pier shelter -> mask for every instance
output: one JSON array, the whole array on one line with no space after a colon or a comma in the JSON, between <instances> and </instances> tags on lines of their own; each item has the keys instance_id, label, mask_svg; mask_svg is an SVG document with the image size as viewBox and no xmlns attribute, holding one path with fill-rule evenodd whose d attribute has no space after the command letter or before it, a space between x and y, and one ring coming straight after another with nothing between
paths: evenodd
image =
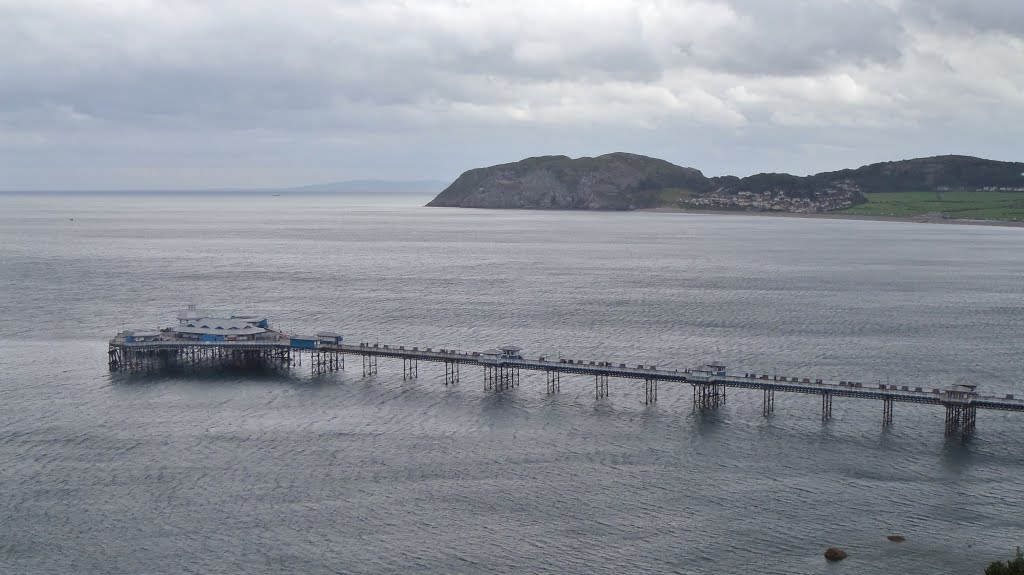
<instances>
[{"instance_id":1,"label":"pier shelter","mask_svg":"<svg viewBox=\"0 0 1024 575\"><path fill-rule=\"evenodd\" d=\"M229 341L248 341L257 339L258 335L266 333L267 329L256 325L260 320L228 318L201 318L194 320L182 321L180 325L171 329L177 337L184 339L198 339L204 341L211 341L207 336L213 336L212 341L220 341L221 339Z\"/></svg>"}]
</instances>

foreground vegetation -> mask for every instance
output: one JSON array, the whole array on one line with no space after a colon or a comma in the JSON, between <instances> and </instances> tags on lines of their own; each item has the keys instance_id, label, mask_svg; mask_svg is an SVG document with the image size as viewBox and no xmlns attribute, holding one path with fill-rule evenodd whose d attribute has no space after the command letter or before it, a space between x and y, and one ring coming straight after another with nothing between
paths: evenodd
<instances>
[{"instance_id":1,"label":"foreground vegetation","mask_svg":"<svg viewBox=\"0 0 1024 575\"><path fill-rule=\"evenodd\" d=\"M1017 546L1016 554L1014 558L1007 561L995 561L988 566L985 571L985 575L1024 575L1024 554L1022 554L1021 548Z\"/></svg>"},{"instance_id":2,"label":"foreground vegetation","mask_svg":"<svg viewBox=\"0 0 1024 575\"><path fill-rule=\"evenodd\" d=\"M925 216L941 216L946 218L1018 221L1024 221L1024 192L974 191L946 191L944 192L900 192L866 193L867 203L843 210L836 213L859 215L904 217Z\"/></svg>"}]
</instances>

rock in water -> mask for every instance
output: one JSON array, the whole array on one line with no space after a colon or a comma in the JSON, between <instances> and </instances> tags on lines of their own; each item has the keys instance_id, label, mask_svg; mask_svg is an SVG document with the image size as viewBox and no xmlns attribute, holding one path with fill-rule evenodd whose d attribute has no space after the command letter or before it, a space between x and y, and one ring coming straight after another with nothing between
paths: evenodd
<instances>
[{"instance_id":1,"label":"rock in water","mask_svg":"<svg viewBox=\"0 0 1024 575\"><path fill-rule=\"evenodd\" d=\"M892 542L903 542L907 539L903 536L898 534L891 534L887 536L887 539Z\"/></svg>"},{"instance_id":2,"label":"rock in water","mask_svg":"<svg viewBox=\"0 0 1024 575\"><path fill-rule=\"evenodd\" d=\"M827 560L832 562L841 560L846 558L849 555L841 549L834 547L830 547L825 551L824 555Z\"/></svg>"}]
</instances>

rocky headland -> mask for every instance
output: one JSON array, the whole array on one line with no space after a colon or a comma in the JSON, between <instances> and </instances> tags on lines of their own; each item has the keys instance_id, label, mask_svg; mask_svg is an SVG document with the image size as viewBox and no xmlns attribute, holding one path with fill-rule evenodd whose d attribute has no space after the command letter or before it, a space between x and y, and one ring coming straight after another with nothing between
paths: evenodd
<instances>
[{"instance_id":1,"label":"rocky headland","mask_svg":"<svg viewBox=\"0 0 1024 575\"><path fill-rule=\"evenodd\" d=\"M857 168L804 176L775 173L758 174L742 178L733 176L707 177L698 169L680 166L655 158L620 152L595 157L571 158L564 156L548 156L529 158L517 162L468 170L430 202L429 206L532 209L632 210L662 208L755 211L814 214L846 209L867 202L864 194L873 192L1012 191L1024 191L1024 163L995 161L965 156L940 156L873 164Z\"/></svg>"}]
</instances>

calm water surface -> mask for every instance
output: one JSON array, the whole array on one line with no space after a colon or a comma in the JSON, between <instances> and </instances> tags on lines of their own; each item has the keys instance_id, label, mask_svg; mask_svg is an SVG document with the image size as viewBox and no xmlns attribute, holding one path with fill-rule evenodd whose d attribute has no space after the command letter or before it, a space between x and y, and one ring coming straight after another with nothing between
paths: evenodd
<instances>
[{"instance_id":1,"label":"calm water surface","mask_svg":"<svg viewBox=\"0 0 1024 575\"><path fill-rule=\"evenodd\" d=\"M166 326L187 302L222 311L254 310L289 331L339 330L350 340L479 349L511 341L538 355L610 360L681 368L716 359L735 369L931 386L969 380L991 393L1024 393L1024 229L676 214L489 211L420 208L425 196L148 195L0 196L0 573L140 574L145 573L624 573L932 574L975 573L1024 542L1024 417L1020 414L980 413L978 435L966 444L943 438L941 409L897 404L894 428L882 431L880 403L836 398L833 421L821 423L817 397L778 395L775 416L762 418L760 392L735 391L716 414L693 414L689 390L662 384L658 405L644 407L642 383L612 380L610 398L597 402L590 378L563 377L561 395L545 396L543 376L525 375L521 389L486 393L478 370L464 369L459 386L443 386L443 368L421 364L419 380L402 381L400 364L382 359L378 376L363 379L356 357L345 372L313 378L303 369L285 375L127 377L106 372L106 340L123 327ZM833 544L848 550L849 560L826 566L821 552ZM904 545L885 541L894 531L908 536Z\"/></svg>"}]
</instances>

